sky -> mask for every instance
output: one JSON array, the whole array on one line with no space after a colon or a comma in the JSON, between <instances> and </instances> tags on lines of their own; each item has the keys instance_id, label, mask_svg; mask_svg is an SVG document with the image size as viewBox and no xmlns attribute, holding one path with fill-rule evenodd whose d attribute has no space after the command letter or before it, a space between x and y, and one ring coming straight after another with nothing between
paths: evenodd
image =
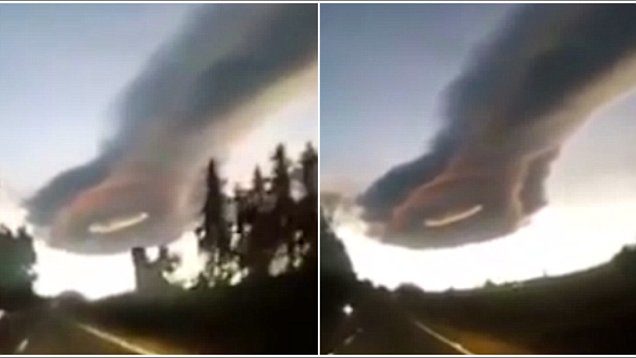
<instances>
[{"instance_id":1,"label":"sky","mask_svg":"<svg viewBox=\"0 0 636 358\"><path fill-rule=\"evenodd\" d=\"M115 105L128 85L144 68L148 60L161 45L175 36L197 6L193 4L36 4L1 4L0 9L0 157L0 178L4 195L14 202L26 199L60 172L93 159L106 139L112 134ZM318 124L316 119L317 103L315 96L301 96L271 113L264 113L262 120L235 142L221 168L221 175L232 181L246 182L250 178L254 165L259 164L266 169L269 156L278 142L285 141L292 156L296 156L308 140L316 143ZM50 295L73 289L93 298L133 289L132 268L128 254L90 256L70 253L50 248L40 241L36 246L38 253L38 280L35 287L39 293ZM4 215L0 220L13 220L24 215L13 203L14 210ZM190 251L194 240L186 235L182 247L174 250ZM113 271L121 279L113 280Z\"/></svg>"},{"instance_id":2,"label":"sky","mask_svg":"<svg viewBox=\"0 0 636 358\"><path fill-rule=\"evenodd\" d=\"M339 5L322 4L321 9L321 139L325 146L322 150L321 181L322 189L334 186L356 189L366 186L394 164L421 153L440 126L440 96L446 84L458 74L473 46L485 37L503 17L510 6L504 5L449 6L445 5Z\"/></svg>"},{"instance_id":3,"label":"sky","mask_svg":"<svg viewBox=\"0 0 636 358\"><path fill-rule=\"evenodd\" d=\"M61 170L83 162L95 156L100 144L108 135L108 120L115 100L131 79L141 70L147 59L165 39L177 31L191 5L44 5L3 4L0 8L0 76L3 80L0 89L0 111L2 118L2 128L0 144L0 174L15 190L25 194L31 193Z\"/></svg>"},{"instance_id":4,"label":"sky","mask_svg":"<svg viewBox=\"0 0 636 358\"><path fill-rule=\"evenodd\" d=\"M484 5L448 4L368 4L364 5L322 4L321 9L321 190L338 192L353 197L393 166L412 159L426 151L445 119L441 116L446 86L460 73L480 44L488 40L515 5L503 4ZM589 122L567 142L547 183L550 205L536 216L527 227L510 236L489 242L442 250L411 250L380 244L363 234L364 224L344 214L336 230L343 239L359 275L391 287L408 281L429 289L441 290L451 287L475 287L490 279L500 282L574 271L605 262L625 244L636 242L636 225L631 214L636 203L636 148L631 143L636 127L633 114L636 110L636 93L627 93L609 105L596 111ZM433 282L422 272L448 272ZM373 258L381 254L387 262L386 266L377 265Z\"/></svg>"}]
</instances>

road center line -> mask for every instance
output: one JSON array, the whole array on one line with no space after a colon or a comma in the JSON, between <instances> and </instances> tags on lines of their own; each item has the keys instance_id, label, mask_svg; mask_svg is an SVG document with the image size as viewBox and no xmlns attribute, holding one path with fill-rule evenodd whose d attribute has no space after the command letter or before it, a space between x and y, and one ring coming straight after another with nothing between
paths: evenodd
<instances>
[{"instance_id":1,"label":"road center line","mask_svg":"<svg viewBox=\"0 0 636 358\"><path fill-rule=\"evenodd\" d=\"M439 341L449 346L462 354L471 355L476 354L464 348L460 343L451 340L442 335L418 320L412 319L412 323L420 329L435 338Z\"/></svg>"},{"instance_id":2,"label":"road center line","mask_svg":"<svg viewBox=\"0 0 636 358\"><path fill-rule=\"evenodd\" d=\"M345 347L351 344L357 337L362 331L360 328L357 328L355 332L350 335L346 338L345 339L341 345L341 347Z\"/></svg>"},{"instance_id":3,"label":"road center line","mask_svg":"<svg viewBox=\"0 0 636 358\"><path fill-rule=\"evenodd\" d=\"M127 341L121 338L88 325L77 322L74 322L76 326L86 332L111 343L135 353L139 354L148 355L158 355L158 353L153 352L138 346Z\"/></svg>"},{"instance_id":4,"label":"road center line","mask_svg":"<svg viewBox=\"0 0 636 358\"><path fill-rule=\"evenodd\" d=\"M27 337L25 337L18 345L15 350L14 353L15 354L22 354L28 346L29 344L29 338Z\"/></svg>"}]
</instances>

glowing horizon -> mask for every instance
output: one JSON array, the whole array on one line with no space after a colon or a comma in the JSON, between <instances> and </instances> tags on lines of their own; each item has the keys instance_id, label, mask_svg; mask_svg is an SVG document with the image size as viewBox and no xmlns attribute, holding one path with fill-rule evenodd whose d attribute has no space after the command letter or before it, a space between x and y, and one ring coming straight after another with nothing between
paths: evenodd
<instances>
[{"instance_id":1,"label":"glowing horizon","mask_svg":"<svg viewBox=\"0 0 636 358\"><path fill-rule=\"evenodd\" d=\"M50 247L42 237L34 237L34 247L37 257L34 270L37 275L33 288L37 294L47 297L53 297L68 291L78 292L88 299L93 300L133 291L135 287L134 276L134 267L129 252L107 255L84 255ZM249 184L254 164L260 164L261 170L270 168L269 157L276 144L287 137L294 138L286 143L289 157L297 158L304 149L305 142L311 138L313 124L299 119L308 117L314 110L316 103L315 99L303 97L288 106L281 108L280 112L268 115L267 124L254 129L232 149L221 168L222 177L232 178L231 183ZM166 277L172 283L189 286L205 264L205 258L198 254L198 238L191 232L186 232L178 239L167 245L170 251L180 256L182 265ZM9 195L4 189L0 191L0 223L5 224L12 230L27 224L26 219L27 211L19 205L19 198ZM134 216L118 218L110 223L112 231L123 224L129 224L144 217L141 212ZM248 147L243 145L256 138L260 138L256 145ZM225 189L230 191L233 185L227 185ZM253 161L245 160L252 157Z\"/></svg>"},{"instance_id":2,"label":"glowing horizon","mask_svg":"<svg viewBox=\"0 0 636 358\"><path fill-rule=\"evenodd\" d=\"M576 206L556 205L549 206L538 213L529 224L513 234L490 241L470 244L452 248L413 250L385 244L365 233L366 225L355 213L338 211L334 215L334 231L342 241L349 255L355 271L360 279L367 279L378 285L393 289L402 284L413 284L427 291L444 291L448 289L470 289L482 287L487 280L497 284L524 281L539 277L563 275L590 268L608 261L626 245L636 243L636 228L629 213L636 211L636 201L623 204L585 205ZM379 266L378 259L385 261Z\"/></svg>"}]
</instances>

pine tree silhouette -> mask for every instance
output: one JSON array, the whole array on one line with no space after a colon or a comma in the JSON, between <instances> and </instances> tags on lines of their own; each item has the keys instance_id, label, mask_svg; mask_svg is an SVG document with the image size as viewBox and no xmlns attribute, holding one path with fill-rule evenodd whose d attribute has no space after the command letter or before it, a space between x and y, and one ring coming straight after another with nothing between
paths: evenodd
<instances>
[{"instance_id":1,"label":"pine tree silhouette","mask_svg":"<svg viewBox=\"0 0 636 358\"><path fill-rule=\"evenodd\" d=\"M306 194L297 205L295 220L296 228L301 234L301 236L296 244L306 251L308 255L317 258L317 243L318 221L318 154L311 143L307 143L304 151L301 155L302 178Z\"/></svg>"},{"instance_id":2,"label":"pine tree silhouette","mask_svg":"<svg viewBox=\"0 0 636 358\"><path fill-rule=\"evenodd\" d=\"M290 179L289 170L290 164L286 154L285 148L283 144L279 144L276 148L274 155L271 157L274 163L273 170L273 191L278 201L286 201L290 196Z\"/></svg>"},{"instance_id":3,"label":"pine tree silhouette","mask_svg":"<svg viewBox=\"0 0 636 358\"><path fill-rule=\"evenodd\" d=\"M265 192L265 180L262 175L261 172L260 167L257 165L254 171L252 182L252 191L257 198L262 198Z\"/></svg>"},{"instance_id":4,"label":"pine tree silhouette","mask_svg":"<svg viewBox=\"0 0 636 358\"><path fill-rule=\"evenodd\" d=\"M223 213L223 209L224 198L221 189L222 184L217 174L214 160L210 160L208 167L206 184L207 186L207 195L203 210L204 219L203 228L203 236L200 240L200 247L204 250L211 251L216 248L219 252L220 256L224 257L228 255L230 250L230 239Z\"/></svg>"},{"instance_id":5,"label":"pine tree silhouette","mask_svg":"<svg viewBox=\"0 0 636 358\"><path fill-rule=\"evenodd\" d=\"M315 149L312 144L308 142L305 149L301 155L302 174L304 187L307 192L307 195L316 195L318 188L318 155Z\"/></svg>"},{"instance_id":6,"label":"pine tree silhouette","mask_svg":"<svg viewBox=\"0 0 636 358\"><path fill-rule=\"evenodd\" d=\"M223 181L217 175L215 163L212 159L207 167L206 194L205 203L202 210L203 223L196 231L199 241L199 250L210 258L205 270L198 277L195 287L201 289L212 286L228 284L236 274L248 269L250 279L263 279L269 275L270 264L282 248L286 249L287 272L302 266L306 256L316 260L317 222L317 179L318 155L311 143L307 144L296 165L288 158L283 144L278 144L271 157L272 167L270 176L265 176L258 165L254 169L250 187L244 189L236 183L232 196L226 197L222 192ZM305 188L305 195L299 199L292 197L292 182L299 187ZM292 170L301 176L291 176Z\"/></svg>"}]
</instances>

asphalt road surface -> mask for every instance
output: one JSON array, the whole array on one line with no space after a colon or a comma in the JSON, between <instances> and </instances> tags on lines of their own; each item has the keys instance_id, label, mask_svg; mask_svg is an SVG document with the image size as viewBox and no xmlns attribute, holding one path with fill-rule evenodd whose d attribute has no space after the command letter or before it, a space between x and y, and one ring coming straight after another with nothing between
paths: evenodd
<instances>
[{"instance_id":1,"label":"asphalt road surface","mask_svg":"<svg viewBox=\"0 0 636 358\"><path fill-rule=\"evenodd\" d=\"M449 354L457 355L468 354L532 354L527 348L518 346L485 332L472 331L466 328L449 325L448 322L431 321L429 317L416 314L397 301L393 294L385 290L366 287L359 290L357 295L351 297L353 303L344 305L337 325L330 340L336 343L323 353L350 354Z\"/></svg>"},{"instance_id":2,"label":"asphalt road surface","mask_svg":"<svg viewBox=\"0 0 636 358\"><path fill-rule=\"evenodd\" d=\"M323 353L349 354L473 354L460 343L441 333L422 320L414 316L395 302L389 293L372 289L365 289L353 306L348 305L342 308L344 315L335 333L335 340L340 343L333 347L333 351Z\"/></svg>"},{"instance_id":3,"label":"asphalt road surface","mask_svg":"<svg viewBox=\"0 0 636 358\"><path fill-rule=\"evenodd\" d=\"M81 323L47 310L39 309L33 311L11 314L5 314L0 319L0 353L19 354L149 354L172 353L176 352L158 352L143 346L129 339L86 323Z\"/></svg>"},{"instance_id":4,"label":"asphalt road surface","mask_svg":"<svg viewBox=\"0 0 636 358\"><path fill-rule=\"evenodd\" d=\"M356 327L350 335L343 339L342 343L337 347L333 353L340 354L455 354L474 354L458 343L443 335L420 321L413 320L399 327L389 325L385 326L364 326Z\"/></svg>"}]
</instances>

